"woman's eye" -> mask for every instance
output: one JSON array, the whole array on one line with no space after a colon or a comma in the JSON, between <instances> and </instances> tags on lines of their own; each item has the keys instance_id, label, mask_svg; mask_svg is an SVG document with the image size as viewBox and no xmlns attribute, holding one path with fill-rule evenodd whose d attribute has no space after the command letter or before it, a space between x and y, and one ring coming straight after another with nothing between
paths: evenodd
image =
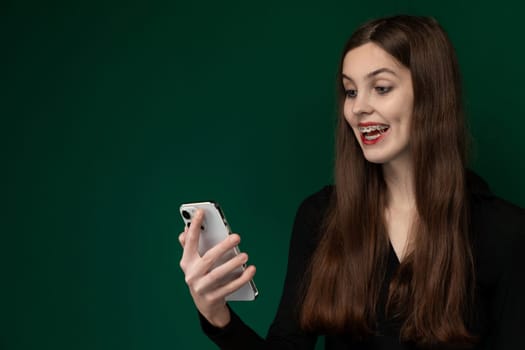
<instances>
[{"instance_id":1,"label":"woman's eye","mask_svg":"<svg viewBox=\"0 0 525 350\"><path fill-rule=\"evenodd\" d=\"M357 95L357 90L351 89L347 89L346 91L345 89L345 94L347 98L355 98Z\"/></svg>"},{"instance_id":2,"label":"woman's eye","mask_svg":"<svg viewBox=\"0 0 525 350\"><path fill-rule=\"evenodd\" d=\"M382 94L380 95L386 94L391 91L392 88L391 87L381 86L377 86L376 88L375 86L375 90L380 94Z\"/></svg>"}]
</instances>

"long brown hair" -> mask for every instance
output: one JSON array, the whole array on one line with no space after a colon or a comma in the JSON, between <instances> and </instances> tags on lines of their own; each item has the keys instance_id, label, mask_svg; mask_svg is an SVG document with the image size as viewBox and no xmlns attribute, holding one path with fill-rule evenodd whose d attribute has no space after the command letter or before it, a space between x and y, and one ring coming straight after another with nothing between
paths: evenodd
<instances>
[{"instance_id":1,"label":"long brown hair","mask_svg":"<svg viewBox=\"0 0 525 350\"><path fill-rule=\"evenodd\" d=\"M401 339L422 344L470 344L476 339L468 332L467 316L471 299L467 291L473 286L473 261L467 225L468 217L465 177L466 155L466 130L464 121L460 75L455 52L445 32L434 19L425 17L397 16L370 21L360 27L344 46L338 78L341 83L342 62L347 52L368 42L374 42L410 70L413 84L414 101L411 130L411 142L417 215L411 231L415 234L413 249L400 265L389 287L387 307L388 316L402 320ZM358 338L374 333L377 312L376 308L387 262L389 246L384 215L386 203L386 188L381 165L371 163L366 160L354 135L343 114L344 87L339 83L339 112L336 138L335 187L330 208L327 213L317 248L313 256L304 288L304 298L300 314L300 322L304 329L336 333L344 332Z\"/></svg>"}]
</instances>

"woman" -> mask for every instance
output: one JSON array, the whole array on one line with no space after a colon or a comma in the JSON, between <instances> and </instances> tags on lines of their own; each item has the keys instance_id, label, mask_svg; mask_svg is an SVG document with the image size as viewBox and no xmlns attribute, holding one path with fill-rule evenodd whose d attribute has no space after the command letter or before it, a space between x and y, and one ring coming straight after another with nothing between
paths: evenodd
<instances>
[{"instance_id":1,"label":"woman","mask_svg":"<svg viewBox=\"0 0 525 350\"><path fill-rule=\"evenodd\" d=\"M480 178L466 170L466 136L457 59L449 39L435 20L423 17L397 16L367 22L355 32L345 46L340 67L340 113L336 145L335 186L328 186L306 199L299 208L293 230L286 281L279 309L266 339L262 339L240 320L224 301L224 297L253 277L256 269L251 265L237 280L218 286L216 282L225 274L246 262L247 256L243 254L210 272L214 260L239 242L239 235L233 235L201 258L195 251L199 233L191 227L180 235L181 244L185 247L181 263L192 296L201 316L202 328L222 349L313 349L318 335L326 335L326 349L399 349L440 348L513 349L520 345L524 322L524 265L517 254L524 241L525 215L523 210L493 196Z\"/></svg>"}]
</instances>

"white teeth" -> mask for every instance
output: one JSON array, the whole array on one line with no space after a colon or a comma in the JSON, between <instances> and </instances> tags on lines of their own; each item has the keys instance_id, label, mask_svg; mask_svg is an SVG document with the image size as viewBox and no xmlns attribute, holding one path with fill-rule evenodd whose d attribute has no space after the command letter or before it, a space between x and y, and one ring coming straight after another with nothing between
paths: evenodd
<instances>
[{"instance_id":1,"label":"white teeth","mask_svg":"<svg viewBox=\"0 0 525 350\"><path fill-rule=\"evenodd\" d=\"M358 127L359 132L363 133L367 133L378 130L381 134L384 131L389 128L389 126L385 125L372 125L374 126Z\"/></svg>"},{"instance_id":2,"label":"white teeth","mask_svg":"<svg viewBox=\"0 0 525 350\"><path fill-rule=\"evenodd\" d=\"M381 135L381 133L377 134L371 136L367 135L364 136L366 140L374 140L380 137Z\"/></svg>"}]
</instances>

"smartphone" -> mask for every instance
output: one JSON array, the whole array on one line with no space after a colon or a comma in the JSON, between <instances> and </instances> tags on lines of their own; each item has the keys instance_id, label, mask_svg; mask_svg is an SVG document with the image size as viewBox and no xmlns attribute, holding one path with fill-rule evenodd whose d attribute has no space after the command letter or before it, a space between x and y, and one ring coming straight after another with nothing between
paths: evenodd
<instances>
[{"instance_id":1,"label":"smartphone","mask_svg":"<svg viewBox=\"0 0 525 350\"><path fill-rule=\"evenodd\" d=\"M197 209L203 209L204 215L200 229L200 234L198 246L199 255L202 256L211 248L227 238L231 231L230 227L221 208L217 202L211 201L205 202L188 203L180 205L180 214L186 226L189 227ZM257 297L258 291L252 279L238 290L226 296L226 301L252 301ZM241 252L237 246L221 256L212 268L219 266L239 254ZM225 277L225 280L220 282L225 283L234 279L241 275L246 266L241 266Z\"/></svg>"}]
</instances>

